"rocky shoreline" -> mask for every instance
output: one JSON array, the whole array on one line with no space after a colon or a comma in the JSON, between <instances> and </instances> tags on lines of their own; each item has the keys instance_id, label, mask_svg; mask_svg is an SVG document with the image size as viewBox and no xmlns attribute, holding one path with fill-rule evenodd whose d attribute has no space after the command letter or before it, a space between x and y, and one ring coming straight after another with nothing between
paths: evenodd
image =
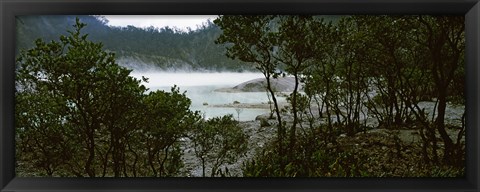
<instances>
[{"instance_id":1,"label":"rocky shoreline","mask_svg":"<svg viewBox=\"0 0 480 192\"><path fill-rule=\"evenodd\" d=\"M384 152L389 150L386 146L392 143L389 138L396 134L405 147L405 151L401 151L407 155L413 152L410 146L417 145L421 140L417 129L393 130L389 130L381 128L375 128L364 132L360 132L350 139L343 134L339 135L337 139L340 145L351 146L365 146L366 155L368 151ZM234 163L219 167L222 169L228 168L230 177L242 177L242 167L244 162L250 159L270 141L275 137L277 120L268 118L269 114L260 115L253 121L240 121L238 125L242 128L249 139L249 147L247 152ZM202 167L199 160L195 156L191 142L186 138L185 143L183 160L185 165L182 171L182 176L187 177L202 177ZM260 79L254 79L230 88L224 88L215 90L215 91L236 93L234 92L265 91L263 85L264 81ZM451 124L458 125L465 108L464 106L459 106L447 105L446 118L446 123ZM209 107L236 108L250 108L271 109L272 105L268 103L243 103L236 102L232 103L226 104L209 105ZM292 87L293 78L286 77L282 81L278 81L276 85L289 85L290 89L284 87L280 89L285 93L289 91ZM432 101L428 102L422 102L418 105L432 114L435 109L435 102ZM372 117L366 117L367 124L371 127L376 127L377 121ZM455 139L458 132L456 129L447 129L448 134ZM283 119L287 122L292 121L292 117L284 114ZM383 142L381 145L374 145L368 142L375 140ZM286 102L280 102L278 106L282 109L289 104ZM207 165L206 176L211 175ZM321 124L325 120L320 118L317 123ZM267 121L267 126L262 125L262 121ZM303 126L308 128L308 125Z\"/></svg>"},{"instance_id":2,"label":"rocky shoreline","mask_svg":"<svg viewBox=\"0 0 480 192\"><path fill-rule=\"evenodd\" d=\"M265 109L269 109L274 107L273 102L272 104L264 103L234 103L230 104L224 104L208 105L211 107L230 108L252 108ZM277 104L280 106L278 107L282 108L288 105L288 103L286 102L281 102Z\"/></svg>"},{"instance_id":3,"label":"rocky shoreline","mask_svg":"<svg viewBox=\"0 0 480 192\"><path fill-rule=\"evenodd\" d=\"M223 169L228 168L231 177L242 177L242 167L244 162L254 157L255 153L263 148L267 142L271 141L276 135L276 119L268 119L269 114L264 114L259 116L260 117L253 121L245 121L239 122L239 125L249 137L249 146L248 150L243 157L239 158L235 163L226 165L221 167ZM369 137L369 140L384 140L389 143L392 142L387 138L391 138L395 133L405 146L417 145L416 143L422 141L416 129L391 130L376 128L367 131L365 133L360 132L352 139L350 140L343 134L338 137L338 141L346 145L357 145L368 146L380 150L386 150L383 144L378 146L372 145L368 143L368 140L362 141L354 138L361 138ZM202 167L195 155L192 147L188 140L186 140L186 146L184 149L184 156L183 158L185 165L182 176L189 177L202 177ZM458 124L458 119L461 118L464 108L463 106L448 106L447 111L446 122L451 123ZM227 104L224 106L235 107L268 107L268 104ZM424 107L428 110L433 110L434 102L422 102L422 107ZM459 131L451 128L446 130L455 140L458 132ZM262 119L268 121L268 126L261 126ZM288 121L290 116L284 116L283 119ZM210 175L210 171L207 168L206 175ZM409 154L409 150L404 152ZM465 137L461 140L464 141Z\"/></svg>"}]
</instances>

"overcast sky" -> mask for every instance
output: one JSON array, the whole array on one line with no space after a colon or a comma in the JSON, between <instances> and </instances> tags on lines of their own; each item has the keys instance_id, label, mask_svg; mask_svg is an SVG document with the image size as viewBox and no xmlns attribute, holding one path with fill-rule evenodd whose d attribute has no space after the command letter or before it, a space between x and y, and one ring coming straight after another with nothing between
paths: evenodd
<instances>
[{"instance_id":1,"label":"overcast sky","mask_svg":"<svg viewBox=\"0 0 480 192\"><path fill-rule=\"evenodd\" d=\"M209 18L213 23L213 20L218 17L215 15L104 15L109 21L108 25L114 26L118 26L125 27L129 25L132 25L136 27L144 28L152 26L159 28L164 28L162 27L168 26L172 28L177 28L186 31L188 26L193 30L197 29L197 26L201 26L203 22L205 24Z\"/></svg>"}]
</instances>

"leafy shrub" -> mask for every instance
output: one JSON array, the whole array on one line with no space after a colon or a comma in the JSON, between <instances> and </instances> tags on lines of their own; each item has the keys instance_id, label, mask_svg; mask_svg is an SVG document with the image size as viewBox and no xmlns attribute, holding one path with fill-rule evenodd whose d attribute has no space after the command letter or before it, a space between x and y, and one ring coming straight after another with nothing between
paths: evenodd
<instances>
[{"instance_id":1,"label":"leafy shrub","mask_svg":"<svg viewBox=\"0 0 480 192\"><path fill-rule=\"evenodd\" d=\"M222 165L229 163L233 163L245 153L247 149L248 143L247 137L243 130L238 126L238 122L234 120L232 114L220 117L216 117L200 123L200 125L195 128L191 136L194 146L195 155L199 158L202 164L203 171L202 172L203 176L206 176L206 168L208 163L211 168L210 173L212 177L226 174L226 171L224 172L219 169Z\"/></svg>"}]
</instances>

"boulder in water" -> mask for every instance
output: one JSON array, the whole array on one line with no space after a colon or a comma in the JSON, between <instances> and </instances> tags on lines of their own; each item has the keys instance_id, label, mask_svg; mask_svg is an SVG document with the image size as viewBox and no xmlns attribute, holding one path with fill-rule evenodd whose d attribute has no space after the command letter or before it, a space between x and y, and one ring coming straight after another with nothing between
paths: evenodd
<instances>
[{"instance_id":1,"label":"boulder in water","mask_svg":"<svg viewBox=\"0 0 480 192\"><path fill-rule=\"evenodd\" d=\"M232 88L226 88L218 89L215 91L230 92L266 92L267 82L265 78L258 78L256 79L250 80L235 86ZM295 81L294 77L281 77L274 79L270 79L271 85L274 91L279 92L293 92L295 85ZM303 83L300 83L299 88L300 91L303 87Z\"/></svg>"}]
</instances>

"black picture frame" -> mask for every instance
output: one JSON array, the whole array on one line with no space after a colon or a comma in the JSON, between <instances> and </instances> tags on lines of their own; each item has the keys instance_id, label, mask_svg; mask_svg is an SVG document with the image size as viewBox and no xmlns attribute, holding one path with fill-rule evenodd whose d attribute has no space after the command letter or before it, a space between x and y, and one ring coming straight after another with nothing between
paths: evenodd
<instances>
[{"instance_id":1,"label":"black picture frame","mask_svg":"<svg viewBox=\"0 0 480 192\"><path fill-rule=\"evenodd\" d=\"M273 1L263 0L109 0L101 1L83 0L0 0L0 45L0 54L0 188L1 192L14 191L176 191L227 191L234 190L245 191L249 190L264 191L473 191L479 191L479 114L479 95L480 15L480 0L277 0ZM466 136L467 155L466 160L466 178L320 178L19 178L15 178L14 111L14 76L15 54L15 17L22 15L68 15L111 15L124 14L141 15L160 14L164 15L175 14L207 15L216 14L422 14L465 15L466 25L466 79L467 83L466 96L467 125Z\"/></svg>"}]
</instances>

